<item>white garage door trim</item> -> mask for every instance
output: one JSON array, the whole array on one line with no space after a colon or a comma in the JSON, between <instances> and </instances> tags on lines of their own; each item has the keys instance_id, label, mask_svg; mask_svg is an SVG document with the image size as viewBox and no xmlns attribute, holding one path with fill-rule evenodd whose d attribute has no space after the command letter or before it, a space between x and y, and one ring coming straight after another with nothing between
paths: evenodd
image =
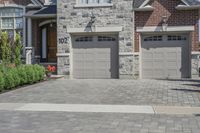
<instances>
[{"instance_id":1,"label":"white garage door trim","mask_svg":"<svg viewBox=\"0 0 200 133\"><path fill-rule=\"evenodd\" d=\"M109 50L109 52L108 56L110 57L108 61L110 65L109 66L105 65L110 69L107 69L111 71L110 73L110 78L119 78L119 54L118 49L119 51L118 40L118 36L115 34L89 34L85 35L83 34L79 35L72 35L71 38L71 45L70 52L71 50L70 59L70 76L72 79L81 77L82 76L76 73L76 75L74 69L75 69L74 64L76 62L74 62L76 59L79 65L80 58L75 59L74 56L77 56L81 54L74 55L75 49L72 47L81 47L84 49L80 43L80 42L86 45L89 47L94 43L94 50L96 49L97 53L102 51L103 52L101 49L98 50L98 47L101 48L105 48L104 53L107 48L106 44L104 43L109 43L108 48L112 48L112 50ZM87 70L89 74L90 73L88 69L90 69L90 64L87 68L87 62L84 66L86 65L85 69L83 70ZM91 75L86 73L83 77L87 79L89 75L89 78ZM103 69L99 67L99 69L94 69L94 72L100 72L95 70L99 70L103 70ZM113 49L116 49L114 53L115 57L115 58L113 58L113 54L110 53L113 52ZM96 76L94 73L94 78L97 78L101 75L96 74ZM87 49L89 50L88 52L90 53L93 52L93 47L91 51L91 49ZM97 63L99 63L95 60L91 58L91 59L92 63L93 61ZM90 61L90 60L89 58L85 58L84 60L86 59L86 61ZM97 44L98 43L102 44L103 47ZM78 52L79 49L77 48L76 52ZM102 59L100 58L99 59L100 63ZM79 41L78 39L83 39ZM114 66L113 64L116 64L118 64ZM93 70L92 66L91 69L92 70ZM99 57L101 56L96 55ZM89 57L91 57L92 56L87 56ZM103 55L102 57L105 58ZM84 73L86 71L83 71L83 72ZM86 40L84 40L85 37ZM89 44L87 43L88 41L89 43ZM113 59L114 61L114 63L113 63ZM108 77L109 75L109 74L107 75ZM88 53L86 54L87 55L88 55ZM112 56L109 55L111 54ZM77 70L79 69L78 67ZM91 35L91 39L90 37ZM116 43L116 47L115 45ZM96 46L97 48L95 48ZM82 52L84 52L83 50ZM116 55L117 53L117 57ZM115 61L117 60L117 62ZM97 66L99 66L98 64ZM107 70L106 68L105 70ZM113 39L115 40L112 40ZM95 43L96 42L96 45ZM114 74L115 73L117 74ZM116 58L116 60L115 59Z\"/></svg>"},{"instance_id":2,"label":"white garage door trim","mask_svg":"<svg viewBox=\"0 0 200 133\"><path fill-rule=\"evenodd\" d=\"M140 73L139 75L140 79L143 79L143 66L141 65L143 65L142 61L143 63L142 58L143 60L142 55L143 57L142 52L143 50L142 49L143 37L146 36L158 36L162 35L160 36L165 36L166 39L168 37L166 36L173 35L171 36L176 35L178 35L176 36L181 35L186 35L188 39L187 41L188 45L187 43L188 47L187 45L189 51L187 52L188 56L188 64L189 62L188 71L188 76L191 77L191 55L190 57L191 46L189 45L191 41L191 36L189 34L185 33L186 34L182 33L183 34L179 33L176 34L174 33L169 34L171 33L168 33L164 34L144 34L140 35L140 38L139 43L140 41L139 49L140 53L139 51L140 54L139 59L139 65L140 63L139 68L139 73Z\"/></svg>"}]
</instances>

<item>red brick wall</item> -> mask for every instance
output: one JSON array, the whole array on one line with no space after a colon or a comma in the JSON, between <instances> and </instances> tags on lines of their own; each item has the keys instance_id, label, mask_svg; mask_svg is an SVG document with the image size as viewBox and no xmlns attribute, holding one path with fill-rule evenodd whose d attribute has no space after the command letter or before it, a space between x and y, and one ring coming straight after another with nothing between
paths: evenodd
<instances>
[{"instance_id":1,"label":"red brick wall","mask_svg":"<svg viewBox=\"0 0 200 133\"><path fill-rule=\"evenodd\" d=\"M182 1L178 0L152 0L150 3L151 6L154 7L154 11L139 12L135 12L135 29L136 27L151 26L161 26L162 24L162 16L167 16L167 22L169 26L191 26L191 25L195 26L195 31L191 33L192 35L192 50L194 51L198 51L199 47L198 36L198 23L199 17L198 10L190 10L184 11L176 10L175 7ZM138 52L139 50L139 33L136 32L135 37L135 52Z\"/></svg>"},{"instance_id":2,"label":"red brick wall","mask_svg":"<svg viewBox=\"0 0 200 133\"><path fill-rule=\"evenodd\" d=\"M24 6L29 4L30 2L31 4L31 0L0 0L0 4L4 4L4 2L9 1L9 3L14 4L20 5L24 5Z\"/></svg>"}]
</instances>

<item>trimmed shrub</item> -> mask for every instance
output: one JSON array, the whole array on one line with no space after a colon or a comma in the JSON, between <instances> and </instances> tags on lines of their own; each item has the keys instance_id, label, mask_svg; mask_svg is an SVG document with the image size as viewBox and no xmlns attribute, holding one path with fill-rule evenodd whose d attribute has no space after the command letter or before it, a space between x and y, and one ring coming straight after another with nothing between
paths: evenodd
<instances>
[{"instance_id":1,"label":"trimmed shrub","mask_svg":"<svg viewBox=\"0 0 200 133\"><path fill-rule=\"evenodd\" d=\"M25 68L26 73L27 77L27 83L30 84L34 83L35 81L35 75L34 70L32 65L26 65Z\"/></svg>"},{"instance_id":2,"label":"trimmed shrub","mask_svg":"<svg viewBox=\"0 0 200 133\"><path fill-rule=\"evenodd\" d=\"M12 72L10 71L9 71L5 74L4 75L5 81L4 79L5 83L5 89L10 89L16 86L15 85L15 84Z\"/></svg>"},{"instance_id":3,"label":"trimmed shrub","mask_svg":"<svg viewBox=\"0 0 200 133\"><path fill-rule=\"evenodd\" d=\"M17 67L0 67L0 90L5 89L11 89L20 85L28 84L32 84L39 81L44 79L45 72L45 68L41 66L37 65L21 65ZM5 70L3 69L6 68Z\"/></svg>"},{"instance_id":4,"label":"trimmed shrub","mask_svg":"<svg viewBox=\"0 0 200 133\"><path fill-rule=\"evenodd\" d=\"M11 57L12 53L11 55L12 52L11 45L9 41L8 33L7 32L3 32L2 31L0 44L1 48L1 53L2 51L1 56L3 57L1 57L4 64L9 64L11 61Z\"/></svg>"},{"instance_id":5,"label":"trimmed shrub","mask_svg":"<svg viewBox=\"0 0 200 133\"><path fill-rule=\"evenodd\" d=\"M21 53L22 49L21 38L19 34L16 34L15 41L14 55L14 62L16 66L22 65L21 64Z\"/></svg>"},{"instance_id":6,"label":"trimmed shrub","mask_svg":"<svg viewBox=\"0 0 200 133\"><path fill-rule=\"evenodd\" d=\"M20 85L23 85L28 83L27 79L27 75L25 69L25 67L23 66L21 66L17 68L18 74L20 78Z\"/></svg>"},{"instance_id":7,"label":"trimmed shrub","mask_svg":"<svg viewBox=\"0 0 200 133\"><path fill-rule=\"evenodd\" d=\"M4 88L5 84L4 83L4 79L3 74L4 73L0 72L0 90L1 92Z\"/></svg>"},{"instance_id":8,"label":"trimmed shrub","mask_svg":"<svg viewBox=\"0 0 200 133\"><path fill-rule=\"evenodd\" d=\"M37 75L36 74L36 78L38 81L43 80L45 72L45 68L40 66L41 65L36 65L38 64L34 65L34 68Z\"/></svg>"},{"instance_id":9,"label":"trimmed shrub","mask_svg":"<svg viewBox=\"0 0 200 133\"><path fill-rule=\"evenodd\" d=\"M15 87L20 85L20 78L17 70L19 69L15 68L14 69L10 69L10 73L11 73L14 80L14 85Z\"/></svg>"}]
</instances>

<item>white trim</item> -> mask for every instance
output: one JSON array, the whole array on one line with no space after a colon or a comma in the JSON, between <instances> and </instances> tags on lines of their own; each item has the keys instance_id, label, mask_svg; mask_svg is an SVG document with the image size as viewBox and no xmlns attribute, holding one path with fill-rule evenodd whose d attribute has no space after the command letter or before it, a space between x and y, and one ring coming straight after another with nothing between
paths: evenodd
<instances>
[{"instance_id":1,"label":"white trim","mask_svg":"<svg viewBox=\"0 0 200 133\"><path fill-rule=\"evenodd\" d=\"M40 27L53 22L56 22L56 20L54 19L50 20L47 20L40 23L39 22L39 27Z\"/></svg>"},{"instance_id":2,"label":"white trim","mask_svg":"<svg viewBox=\"0 0 200 133\"><path fill-rule=\"evenodd\" d=\"M39 5L40 7L44 7L43 6L38 0L31 0L33 4L34 2L35 5Z\"/></svg>"},{"instance_id":3,"label":"white trim","mask_svg":"<svg viewBox=\"0 0 200 133\"><path fill-rule=\"evenodd\" d=\"M175 7L177 10L191 10L200 9L200 5L187 6L185 5L179 5Z\"/></svg>"},{"instance_id":4,"label":"white trim","mask_svg":"<svg viewBox=\"0 0 200 133\"><path fill-rule=\"evenodd\" d=\"M191 6L185 1L187 0L181 0L182 2L188 6Z\"/></svg>"},{"instance_id":5,"label":"white trim","mask_svg":"<svg viewBox=\"0 0 200 133\"><path fill-rule=\"evenodd\" d=\"M70 53L57 53L57 55L56 53L57 57L66 57L70 56Z\"/></svg>"},{"instance_id":6,"label":"white trim","mask_svg":"<svg viewBox=\"0 0 200 133\"><path fill-rule=\"evenodd\" d=\"M191 54L194 55L200 55L200 51L192 51Z\"/></svg>"},{"instance_id":7,"label":"white trim","mask_svg":"<svg viewBox=\"0 0 200 133\"><path fill-rule=\"evenodd\" d=\"M143 7L139 8L135 8L134 11L153 11L155 9L151 6L150 5Z\"/></svg>"},{"instance_id":8,"label":"white trim","mask_svg":"<svg viewBox=\"0 0 200 133\"><path fill-rule=\"evenodd\" d=\"M133 56L135 54L132 52L121 52L120 51L119 56Z\"/></svg>"},{"instance_id":9,"label":"white trim","mask_svg":"<svg viewBox=\"0 0 200 133\"><path fill-rule=\"evenodd\" d=\"M0 4L0 8L3 7L8 7L21 8L25 9L25 7L20 5L14 4Z\"/></svg>"},{"instance_id":10,"label":"white trim","mask_svg":"<svg viewBox=\"0 0 200 133\"><path fill-rule=\"evenodd\" d=\"M93 31L92 32L91 28L86 29L88 28L67 28L67 32L70 33L79 33L94 32L121 32L122 31L122 27L95 27L95 30Z\"/></svg>"},{"instance_id":11,"label":"white trim","mask_svg":"<svg viewBox=\"0 0 200 133\"><path fill-rule=\"evenodd\" d=\"M147 3L151 0L145 0L140 6L139 8L141 8L145 6L147 4L149 4Z\"/></svg>"},{"instance_id":12,"label":"white trim","mask_svg":"<svg viewBox=\"0 0 200 133\"><path fill-rule=\"evenodd\" d=\"M135 52L132 54L136 55L140 55L140 52Z\"/></svg>"},{"instance_id":13,"label":"white trim","mask_svg":"<svg viewBox=\"0 0 200 133\"><path fill-rule=\"evenodd\" d=\"M194 26L168 26L166 30L167 32L171 32L186 31L194 31L195 30ZM145 27L137 27L136 30L138 32L163 32L163 30L162 26L147 26Z\"/></svg>"},{"instance_id":14,"label":"white trim","mask_svg":"<svg viewBox=\"0 0 200 133\"><path fill-rule=\"evenodd\" d=\"M145 7L145 5L149 4L147 3L151 1L150 0L146 0L138 7L141 8ZM188 6L190 6L185 0L181 0L182 2Z\"/></svg>"},{"instance_id":15,"label":"white trim","mask_svg":"<svg viewBox=\"0 0 200 133\"><path fill-rule=\"evenodd\" d=\"M114 5L112 3L108 4L110 3L104 3L102 4L77 4L73 6L76 8L82 8L95 7L111 7Z\"/></svg>"}]
</instances>

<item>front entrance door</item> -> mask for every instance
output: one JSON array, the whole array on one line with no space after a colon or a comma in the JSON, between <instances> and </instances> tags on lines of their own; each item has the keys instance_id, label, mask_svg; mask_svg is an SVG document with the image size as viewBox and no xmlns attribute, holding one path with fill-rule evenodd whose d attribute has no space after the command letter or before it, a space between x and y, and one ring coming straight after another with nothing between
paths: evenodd
<instances>
[{"instance_id":1,"label":"front entrance door","mask_svg":"<svg viewBox=\"0 0 200 133\"><path fill-rule=\"evenodd\" d=\"M56 30L55 26L51 27L49 25L48 36L48 48L47 46L48 50L48 61L51 62L56 62L57 58L56 55L57 51L57 47L56 34Z\"/></svg>"},{"instance_id":2,"label":"front entrance door","mask_svg":"<svg viewBox=\"0 0 200 133\"><path fill-rule=\"evenodd\" d=\"M57 49L57 40L56 42L57 35L56 24L50 24L45 26L43 26L41 32L42 30L41 45L42 43L41 52L41 62L56 62L57 60L57 55L56 57Z\"/></svg>"}]
</instances>

